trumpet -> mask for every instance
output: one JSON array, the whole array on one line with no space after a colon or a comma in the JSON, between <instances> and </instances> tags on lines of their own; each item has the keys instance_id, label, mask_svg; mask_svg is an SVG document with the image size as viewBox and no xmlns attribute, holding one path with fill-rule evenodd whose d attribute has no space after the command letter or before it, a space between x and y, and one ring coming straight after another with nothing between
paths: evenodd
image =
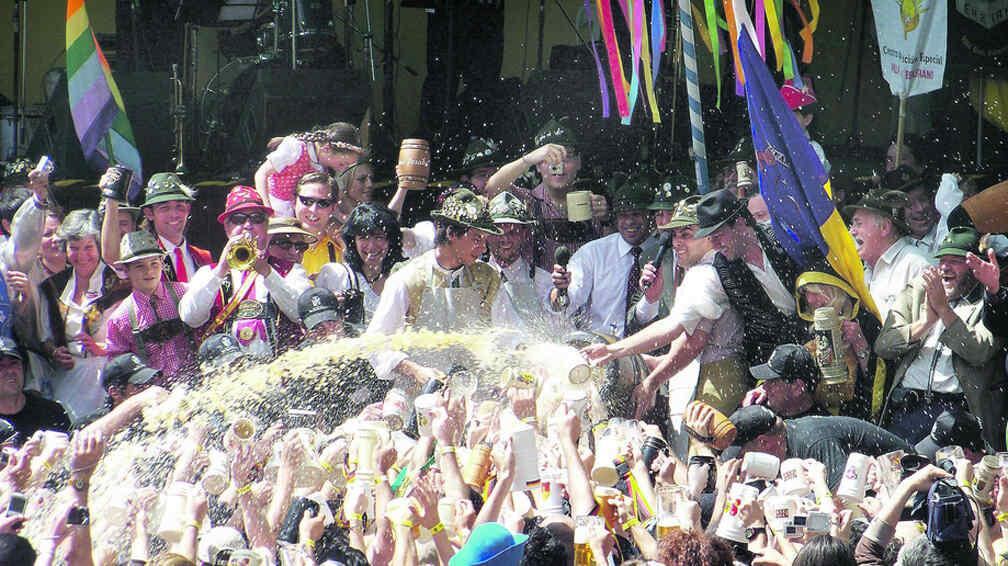
<instances>
[{"instance_id":1,"label":"trumpet","mask_svg":"<svg viewBox=\"0 0 1008 566\"><path fill-rule=\"evenodd\" d=\"M246 233L243 238L231 246L226 257L226 261L231 269L242 271L248 271L253 269L259 251L256 240Z\"/></svg>"}]
</instances>

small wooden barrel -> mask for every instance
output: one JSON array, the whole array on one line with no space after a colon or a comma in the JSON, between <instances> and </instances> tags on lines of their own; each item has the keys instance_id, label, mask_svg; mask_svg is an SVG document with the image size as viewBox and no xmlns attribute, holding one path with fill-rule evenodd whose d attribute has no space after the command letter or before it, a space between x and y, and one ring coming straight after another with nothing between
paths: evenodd
<instances>
[{"instance_id":1,"label":"small wooden barrel","mask_svg":"<svg viewBox=\"0 0 1008 566\"><path fill-rule=\"evenodd\" d=\"M396 172L400 187L408 189L421 189L426 187L430 176L430 147L428 141L420 139L404 139L401 144Z\"/></svg>"}]
</instances>

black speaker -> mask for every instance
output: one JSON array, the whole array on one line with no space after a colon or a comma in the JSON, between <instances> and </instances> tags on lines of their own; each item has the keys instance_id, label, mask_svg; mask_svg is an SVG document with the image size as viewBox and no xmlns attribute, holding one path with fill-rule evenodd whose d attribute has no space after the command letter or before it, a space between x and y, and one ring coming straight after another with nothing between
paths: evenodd
<instances>
[{"instance_id":1,"label":"black speaker","mask_svg":"<svg viewBox=\"0 0 1008 566\"><path fill-rule=\"evenodd\" d=\"M234 139L234 151L253 157L260 157L266 153L265 143L272 137L285 135L338 121L359 124L369 103L369 82L352 71L333 69L304 69L292 70L284 66L255 68L253 81L238 123L238 134Z\"/></svg>"}]
</instances>

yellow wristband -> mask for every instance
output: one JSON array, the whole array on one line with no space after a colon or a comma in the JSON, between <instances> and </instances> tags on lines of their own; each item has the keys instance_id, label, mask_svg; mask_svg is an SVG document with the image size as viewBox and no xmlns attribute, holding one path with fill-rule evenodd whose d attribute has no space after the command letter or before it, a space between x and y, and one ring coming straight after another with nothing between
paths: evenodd
<instances>
[{"instance_id":1,"label":"yellow wristband","mask_svg":"<svg viewBox=\"0 0 1008 566\"><path fill-rule=\"evenodd\" d=\"M314 551L316 547L316 543L314 540L306 538L303 543L305 547L309 550Z\"/></svg>"},{"instance_id":2,"label":"yellow wristband","mask_svg":"<svg viewBox=\"0 0 1008 566\"><path fill-rule=\"evenodd\" d=\"M435 535L445 530L445 526L442 521L433 526L430 530L431 535Z\"/></svg>"},{"instance_id":3,"label":"yellow wristband","mask_svg":"<svg viewBox=\"0 0 1008 566\"><path fill-rule=\"evenodd\" d=\"M252 490L252 484L248 484L244 486L237 489L237 495L241 496L250 493Z\"/></svg>"},{"instance_id":4,"label":"yellow wristband","mask_svg":"<svg viewBox=\"0 0 1008 566\"><path fill-rule=\"evenodd\" d=\"M1000 512L1002 513L998 513L995 517L997 522L1001 523L1008 522L1008 512Z\"/></svg>"},{"instance_id":5,"label":"yellow wristband","mask_svg":"<svg viewBox=\"0 0 1008 566\"><path fill-rule=\"evenodd\" d=\"M195 521L191 521L185 524L185 528L191 527L198 531L201 529L201 523Z\"/></svg>"},{"instance_id":6,"label":"yellow wristband","mask_svg":"<svg viewBox=\"0 0 1008 566\"><path fill-rule=\"evenodd\" d=\"M628 531L635 526L639 525L640 521L636 518L632 518L622 525L623 531Z\"/></svg>"},{"instance_id":7,"label":"yellow wristband","mask_svg":"<svg viewBox=\"0 0 1008 566\"><path fill-rule=\"evenodd\" d=\"M334 467L328 463L320 460L318 463L327 473L332 474L334 471Z\"/></svg>"},{"instance_id":8,"label":"yellow wristband","mask_svg":"<svg viewBox=\"0 0 1008 566\"><path fill-rule=\"evenodd\" d=\"M447 454L452 454L456 453L456 448L453 446L441 446L439 449L440 454L444 455Z\"/></svg>"},{"instance_id":9,"label":"yellow wristband","mask_svg":"<svg viewBox=\"0 0 1008 566\"><path fill-rule=\"evenodd\" d=\"M415 526L412 520L405 520L401 522L400 521L399 525L404 527L411 528L411 529Z\"/></svg>"}]
</instances>

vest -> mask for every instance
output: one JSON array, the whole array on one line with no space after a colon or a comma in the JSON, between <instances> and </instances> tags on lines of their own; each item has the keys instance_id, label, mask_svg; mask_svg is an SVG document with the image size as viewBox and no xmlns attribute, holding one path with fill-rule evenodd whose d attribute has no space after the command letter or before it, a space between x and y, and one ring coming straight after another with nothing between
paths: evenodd
<instances>
[{"instance_id":1,"label":"vest","mask_svg":"<svg viewBox=\"0 0 1008 566\"><path fill-rule=\"evenodd\" d=\"M743 327L743 342L746 358L750 365L758 365L766 362L776 346L788 343L804 343L808 336L807 323L798 318L797 314L790 316L783 313L776 307L743 259L729 260L718 252L713 264L731 305L741 316ZM761 227L756 227L756 234L760 244L772 266L787 289L791 290L798 275L798 268L785 253L775 238Z\"/></svg>"},{"instance_id":2,"label":"vest","mask_svg":"<svg viewBox=\"0 0 1008 566\"><path fill-rule=\"evenodd\" d=\"M413 326L417 321L417 315L421 312L423 292L429 287L435 254L433 250L410 261L398 264L394 271L402 270L406 272L406 284L409 301L409 305L406 315L406 323ZM463 281L467 287L472 287L483 291L483 296L480 307L480 322L489 325L491 321L491 309L494 298L500 287L500 278L496 270L491 266L483 262L477 262L464 268Z\"/></svg>"}]
</instances>

